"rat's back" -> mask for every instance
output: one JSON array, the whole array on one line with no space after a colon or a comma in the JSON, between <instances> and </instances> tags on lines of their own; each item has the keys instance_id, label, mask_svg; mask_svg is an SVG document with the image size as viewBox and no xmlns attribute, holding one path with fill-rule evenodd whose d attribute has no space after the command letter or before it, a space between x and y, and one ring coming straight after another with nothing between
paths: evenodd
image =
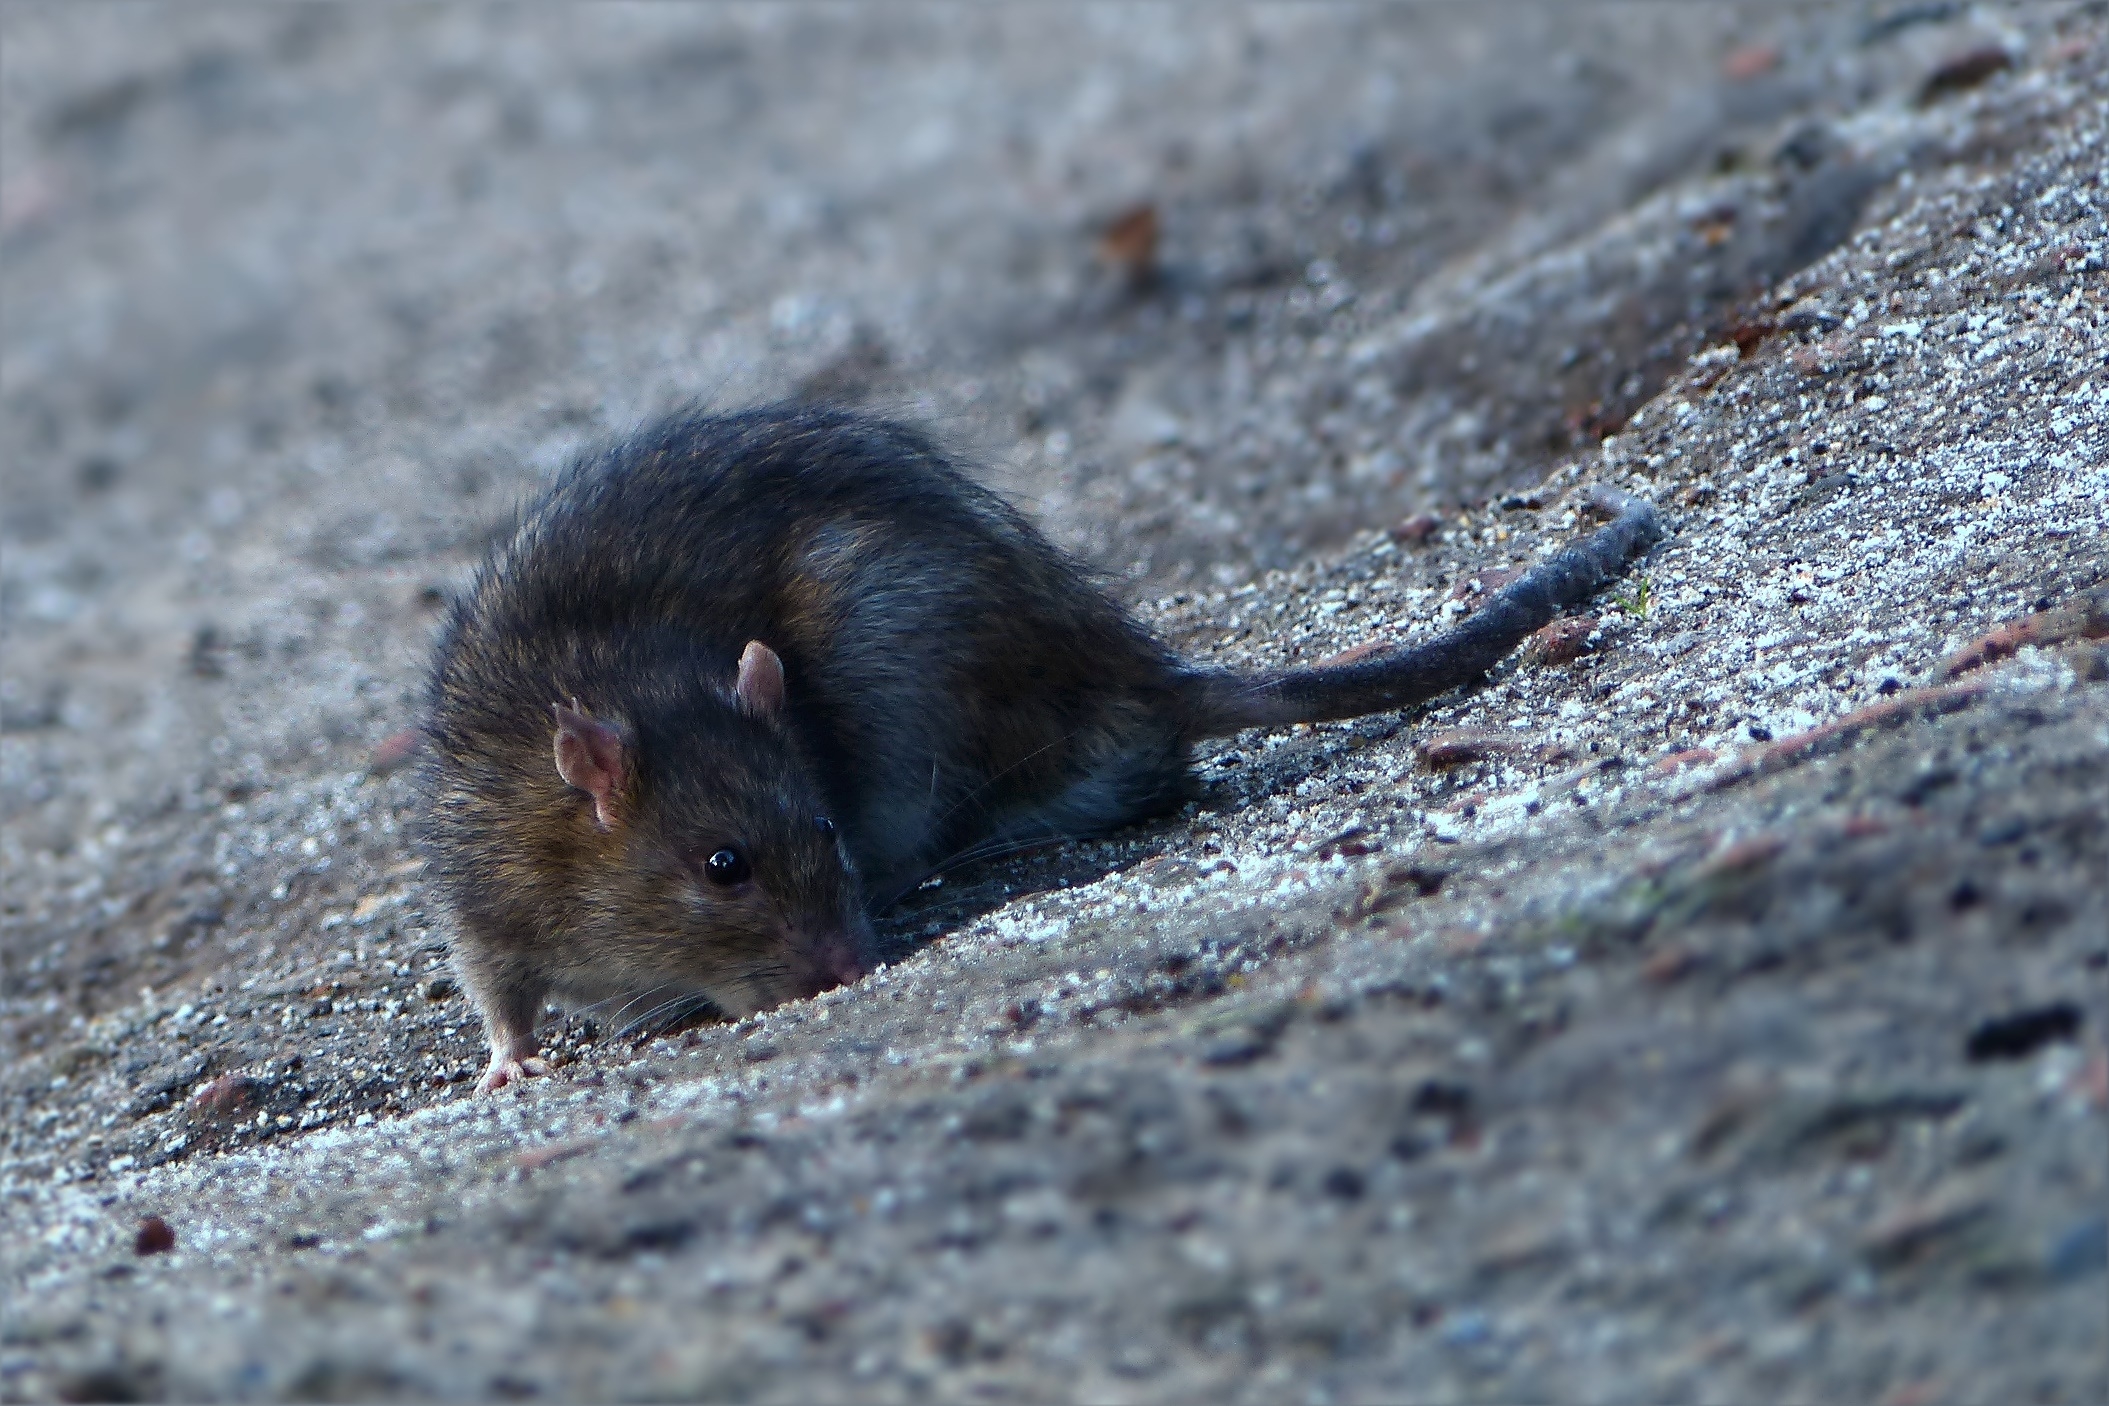
<instances>
[{"instance_id":1,"label":"rat's back","mask_svg":"<svg viewBox=\"0 0 2109 1406\"><path fill-rule=\"evenodd\" d=\"M678 711L684 690L729 690L744 645L759 640L782 657L791 730L831 803L871 896L880 902L965 848L1097 831L1167 806L1180 794L1185 764L1173 660L1072 562L995 495L966 478L927 437L903 425L815 407L777 407L724 415L676 415L579 462L531 509L458 611L435 680L434 709L547 750L549 705L577 691L590 709L653 698Z\"/></svg>"}]
</instances>

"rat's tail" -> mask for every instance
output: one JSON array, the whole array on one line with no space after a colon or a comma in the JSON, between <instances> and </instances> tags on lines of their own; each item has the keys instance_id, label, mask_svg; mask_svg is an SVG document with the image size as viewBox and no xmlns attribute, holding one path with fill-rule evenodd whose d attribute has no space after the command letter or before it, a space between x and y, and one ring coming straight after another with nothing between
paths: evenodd
<instances>
[{"instance_id":1,"label":"rat's tail","mask_svg":"<svg viewBox=\"0 0 2109 1406\"><path fill-rule=\"evenodd\" d=\"M1198 670L1186 676L1191 688L1189 739L1228 735L1243 729L1342 719L1409 707L1479 678L1534 631L1591 596L1604 581L1620 573L1629 559L1654 544L1662 534L1657 515L1650 503L1601 485L1590 493L1592 505L1615 514L1613 521L1585 540L1540 563L1489 598L1463 625L1425 644L1383 652L1354 663L1257 675Z\"/></svg>"}]
</instances>

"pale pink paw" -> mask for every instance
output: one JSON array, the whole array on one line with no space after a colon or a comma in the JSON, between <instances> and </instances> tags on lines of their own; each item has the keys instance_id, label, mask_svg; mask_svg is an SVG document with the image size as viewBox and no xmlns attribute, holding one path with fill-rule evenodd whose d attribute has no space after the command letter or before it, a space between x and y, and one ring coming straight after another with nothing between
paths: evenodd
<instances>
[{"instance_id":1,"label":"pale pink paw","mask_svg":"<svg viewBox=\"0 0 2109 1406\"><path fill-rule=\"evenodd\" d=\"M549 1066L542 1058L530 1056L521 1058L494 1056L478 1085L478 1093L490 1093L514 1083L520 1082L531 1076L540 1076L548 1073Z\"/></svg>"}]
</instances>

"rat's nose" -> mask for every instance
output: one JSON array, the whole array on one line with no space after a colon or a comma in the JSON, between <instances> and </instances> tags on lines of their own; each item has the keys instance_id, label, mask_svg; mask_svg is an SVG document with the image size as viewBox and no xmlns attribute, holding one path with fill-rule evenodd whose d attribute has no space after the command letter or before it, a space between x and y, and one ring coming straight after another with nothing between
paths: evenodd
<instances>
[{"instance_id":1,"label":"rat's nose","mask_svg":"<svg viewBox=\"0 0 2109 1406\"><path fill-rule=\"evenodd\" d=\"M808 940L805 944L807 994L815 994L838 986L854 984L870 974L876 964L872 952L872 942L868 930L837 931Z\"/></svg>"},{"instance_id":2,"label":"rat's nose","mask_svg":"<svg viewBox=\"0 0 2109 1406\"><path fill-rule=\"evenodd\" d=\"M819 970L830 978L829 985L850 985L869 975L874 966L867 943L858 941L854 935L847 935L841 938L824 943L817 956Z\"/></svg>"},{"instance_id":3,"label":"rat's nose","mask_svg":"<svg viewBox=\"0 0 2109 1406\"><path fill-rule=\"evenodd\" d=\"M861 954L851 950L844 949L839 951L830 951L822 960L822 970L832 979L830 985L848 985L856 983L868 975L872 969L872 963Z\"/></svg>"}]
</instances>

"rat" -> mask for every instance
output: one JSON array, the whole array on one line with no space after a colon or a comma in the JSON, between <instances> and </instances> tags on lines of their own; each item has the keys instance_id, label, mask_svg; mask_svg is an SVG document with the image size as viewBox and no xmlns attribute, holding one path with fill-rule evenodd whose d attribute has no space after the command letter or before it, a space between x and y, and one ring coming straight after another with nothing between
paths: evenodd
<instances>
[{"instance_id":1,"label":"rat","mask_svg":"<svg viewBox=\"0 0 2109 1406\"><path fill-rule=\"evenodd\" d=\"M733 1019L863 978L876 963L871 916L945 866L1042 842L1096 835L1175 809L1189 795L1191 749L1207 738L1409 707L1477 679L1535 630L1585 598L1661 534L1652 506L1622 493L1598 493L1612 522L1533 567L1440 638L1330 666L1244 674L1183 661L1004 499L974 481L921 429L887 419L810 404L721 413L680 412L580 458L531 506L451 608L425 701L422 834L430 870L455 920L454 963L490 1037L484 1092L542 1072L534 1026L545 1001L622 1002L654 1019L706 1008Z\"/></svg>"}]
</instances>

